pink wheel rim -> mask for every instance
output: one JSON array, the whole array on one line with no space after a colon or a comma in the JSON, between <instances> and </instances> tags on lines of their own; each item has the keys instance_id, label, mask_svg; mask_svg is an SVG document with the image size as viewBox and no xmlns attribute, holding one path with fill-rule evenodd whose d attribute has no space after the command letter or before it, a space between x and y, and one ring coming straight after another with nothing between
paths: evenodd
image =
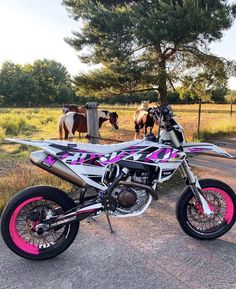
<instances>
[{"instance_id":1,"label":"pink wheel rim","mask_svg":"<svg viewBox=\"0 0 236 289\"><path fill-rule=\"evenodd\" d=\"M21 237L16 227L16 222L17 218L20 213L21 210L28 204L32 202L41 200L44 198L42 197L34 197L36 198L31 198L25 201L18 206L13 213L10 219L9 227L10 235L12 239L12 240L17 247L25 252L30 254L37 255L39 254L39 250L38 246L28 243L25 239Z\"/></svg>"},{"instance_id":2,"label":"pink wheel rim","mask_svg":"<svg viewBox=\"0 0 236 289\"><path fill-rule=\"evenodd\" d=\"M224 199L226 203L226 209L224 217L225 221L229 224L230 224L233 218L234 214L234 205L232 200L227 193L223 190L219 188L211 187L201 189L204 191L214 191L220 194Z\"/></svg>"}]
</instances>

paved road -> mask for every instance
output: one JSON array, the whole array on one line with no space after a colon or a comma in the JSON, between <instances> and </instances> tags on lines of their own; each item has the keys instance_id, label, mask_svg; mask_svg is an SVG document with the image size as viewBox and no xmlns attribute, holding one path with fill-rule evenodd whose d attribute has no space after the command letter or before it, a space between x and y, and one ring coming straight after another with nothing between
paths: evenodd
<instances>
[{"instance_id":1,"label":"paved road","mask_svg":"<svg viewBox=\"0 0 236 289\"><path fill-rule=\"evenodd\" d=\"M51 260L38 262L28 261L16 256L8 250L2 240L0 240L0 288L16 289L20 288L51 289L72 289L76 288L85 289L102 288L113 289L157 289L161 288L176 289L211 289L231 289L236 288L236 225L229 232L218 240L212 241L199 241L189 237L183 233L177 223L175 216L175 203L182 188L183 183L176 183L176 188L168 191L165 186L162 187L160 200L153 203L143 216L126 219L111 219L116 232L110 235L104 216L98 222L90 224L85 221L81 222L81 229L76 240L70 248L61 255ZM205 165L197 172L204 177L216 177L229 183L236 189L236 183L234 176L236 169L236 160L227 160L220 158L203 156L191 161L194 165L199 166ZM232 139L223 146L236 155L236 139Z\"/></svg>"}]
</instances>

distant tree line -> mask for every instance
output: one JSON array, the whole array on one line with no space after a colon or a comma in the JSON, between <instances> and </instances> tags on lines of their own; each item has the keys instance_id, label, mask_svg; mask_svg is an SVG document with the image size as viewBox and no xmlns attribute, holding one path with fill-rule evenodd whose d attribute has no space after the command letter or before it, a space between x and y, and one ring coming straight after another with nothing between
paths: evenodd
<instances>
[{"instance_id":1,"label":"distant tree line","mask_svg":"<svg viewBox=\"0 0 236 289\"><path fill-rule=\"evenodd\" d=\"M61 64L53 60L37 60L32 64L21 65L8 61L4 62L0 70L0 106L59 106L65 103L72 103L85 104L86 102L93 101L110 105L115 104L124 104L139 103L143 100L148 100L151 102L160 102L159 95L155 90L131 93L124 93L108 96L96 95L81 95L77 89L75 82L68 73L66 68ZM231 98L235 103L236 97L236 91L229 91L224 83L207 91L201 89L204 82L202 79L191 79L175 89L168 89L167 94L167 101L172 104L179 103L193 103L198 102L199 94L201 91L203 101L219 103L230 102Z\"/></svg>"},{"instance_id":2,"label":"distant tree line","mask_svg":"<svg viewBox=\"0 0 236 289\"><path fill-rule=\"evenodd\" d=\"M107 97L102 98L97 96L79 96L75 98L75 102L80 104L84 104L87 102L92 101L111 105L116 104L126 104L139 103L143 100L148 100L155 103L160 103L160 100L154 90L149 92L143 93L126 94L118 95ZM183 92L184 88L179 86L175 91L171 90L167 90L167 99L168 103L173 104L186 104L197 103L199 100L197 95L192 94L188 91ZM202 102L221 103L225 103L229 102L232 97L232 102L236 103L236 90L230 90L226 88L219 88L208 94L209 98L203 98Z\"/></svg>"},{"instance_id":3,"label":"distant tree line","mask_svg":"<svg viewBox=\"0 0 236 289\"><path fill-rule=\"evenodd\" d=\"M53 60L43 59L45 60L37 60L32 64L20 65L22 64L14 64L13 62L9 61L4 62L0 71L0 105L24 105L29 106L48 105L57 103L70 102L74 100L74 92L72 87L71 80L66 68L61 64Z\"/></svg>"}]
</instances>

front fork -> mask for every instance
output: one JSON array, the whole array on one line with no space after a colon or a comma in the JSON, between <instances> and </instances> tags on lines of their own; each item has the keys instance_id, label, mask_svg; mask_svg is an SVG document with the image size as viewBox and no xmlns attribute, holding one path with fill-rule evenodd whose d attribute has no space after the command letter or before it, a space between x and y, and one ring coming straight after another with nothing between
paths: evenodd
<instances>
[{"instance_id":1,"label":"front fork","mask_svg":"<svg viewBox=\"0 0 236 289\"><path fill-rule=\"evenodd\" d=\"M214 213L211 209L208 203L203 196L201 192L202 192L200 184L196 175L194 175L186 159L185 158L180 167L180 171L183 178L184 179L185 179L187 184L189 185L192 190L192 191L198 200L202 207L204 214L208 215L212 215Z\"/></svg>"},{"instance_id":2,"label":"front fork","mask_svg":"<svg viewBox=\"0 0 236 289\"><path fill-rule=\"evenodd\" d=\"M180 166L180 171L182 176L186 181L187 185L189 185L192 190L193 194L195 195L202 207L204 213L208 216L214 214L214 213L211 209L208 203L203 196L201 192L202 192L200 184L196 175L192 172L190 167L186 159L185 158ZM182 147L174 131L170 130L169 132L172 142L176 148L181 149Z\"/></svg>"}]
</instances>

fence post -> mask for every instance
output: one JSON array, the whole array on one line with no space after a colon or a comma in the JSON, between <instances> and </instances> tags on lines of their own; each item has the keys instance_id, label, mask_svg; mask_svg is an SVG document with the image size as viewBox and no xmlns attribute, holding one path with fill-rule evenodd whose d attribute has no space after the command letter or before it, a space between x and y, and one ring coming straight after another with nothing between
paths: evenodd
<instances>
[{"instance_id":1,"label":"fence post","mask_svg":"<svg viewBox=\"0 0 236 289\"><path fill-rule=\"evenodd\" d=\"M233 106L232 95L230 97L230 117L232 117L233 110Z\"/></svg>"},{"instance_id":2,"label":"fence post","mask_svg":"<svg viewBox=\"0 0 236 289\"><path fill-rule=\"evenodd\" d=\"M87 104L86 102L87 114L87 127L88 133L89 143L96 144L100 143L99 142L99 129L98 118L98 114L97 110L98 104L95 102L88 102Z\"/></svg>"},{"instance_id":3,"label":"fence post","mask_svg":"<svg viewBox=\"0 0 236 289\"><path fill-rule=\"evenodd\" d=\"M201 116L201 106L202 102L200 97L199 99L199 103L198 114L198 120L197 131L197 135L199 139L200 134L200 130Z\"/></svg>"}]
</instances>

